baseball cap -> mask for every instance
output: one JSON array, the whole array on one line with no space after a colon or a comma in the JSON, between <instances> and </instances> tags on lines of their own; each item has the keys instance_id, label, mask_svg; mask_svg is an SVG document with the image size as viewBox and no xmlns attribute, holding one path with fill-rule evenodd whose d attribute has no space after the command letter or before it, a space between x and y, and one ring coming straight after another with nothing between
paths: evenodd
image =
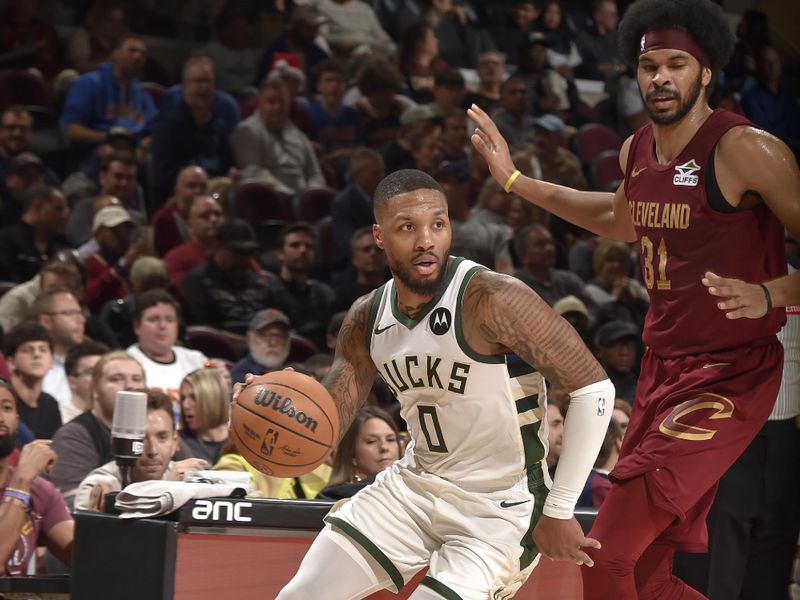
<instances>
[{"instance_id":1,"label":"baseball cap","mask_svg":"<svg viewBox=\"0 0 800 600\"><path fill-rule=\"evenodd\" d=\"M640 332L637 326L630 322L619 320L612 320L600 327L595 334L595 346L608 346L627 338L632 338L638 342L640 339Z\"/></svg>"},{"instance_id":2,"label":"baseball cap","mask_svg":"<svg viewBox=\"0 0 800 600\"><path fill-rule=\"evenodd\" d=\"M559 135L563 137L565 129L565 125L562 119L556 115L552 114L546 114L538 118L534 119L534 126Z\"/></svg>"},{"instance_id":3,"label":"baseball cap","mask_svg":"<svg viewBox=\"0 0 800 600\"><path fill-rule=\"evenodd\" d=\"M6 173L17 173L29 167L33 167L38 169L43 173L45 168L41 159L35 154L31 152L23 152L13 157L10 161L6 169Z\"/></svg>"},{"instance_id":4,"label":"baseball cap","mask_svg":"<svg viewBox=\"0 0 800 600\"><path fill-rule=\"evenodd\" d=\"M403 111L400 117L400 125L403 126L426 120L441 118L442 114L440 109L431 105L423 104L411 106Z\"/></svg>"},{"instance_id":5,"label":"baseball cap","mask_svg":"<svg viewBox=\"0 0 800 600\"><path fill-rule=\"evenodd\" d=\"M130 143L134 143L134 135L130 130L123 126L112 126L108 131L105 138L107 142L108 141L115 138L122 138L130 142Z\"/></svg>"},{"instance_id":6,"label":"baseball cap","mask_svg":"<svg viewBox=\"0 0 800 600\"><path fill-rule=\"evenodd\" d=\"M109 205L98 211L94 216L92 228L93 234L101 227L105 227L112 228L127 222L132 222L130 215L126 209L118 205Z\"/></svg>"},{"instance_id":7,"label":"baseball cap","mask_svg":"<svg viewBox=\"0 0 800 600\"><path fill-rule=\"evenodd\" d=\"M226 247L237 252L254 252L260 248L255 239L255 235L253 230L249 223L241 219L233 219L220 225L217 231L217 237L220 247Z\"/></svg>"},{"instance_id":8,"label":"baseball cap","mask_svg":"<svg viewBox=\"0 0 800 600\"><path fill-rule=\"evenodd\" d=\"M282 311L272 308L268 308L255 313L250 322L248 328L249 331L257 331L273 324L281 324L289 328L291 327L289 319Z\"/></svg>"},{"instance_id":9,"label":"baseball cap","mask_svg":"<svg viewBox=\"0 0 800 600\"><path fill-rule=\"evenodd\" d=\"M553 306L553 311L562 316L567 313L579 313L587 317L589 316L587 308L584 302L574 295L568 295L558 300Z\"/></svg>"}]
</instances>

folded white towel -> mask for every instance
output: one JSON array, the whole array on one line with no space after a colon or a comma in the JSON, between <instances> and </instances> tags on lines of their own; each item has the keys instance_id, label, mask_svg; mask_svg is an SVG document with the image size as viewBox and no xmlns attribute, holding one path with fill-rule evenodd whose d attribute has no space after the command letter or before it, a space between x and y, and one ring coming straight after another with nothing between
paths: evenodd
<instances>
[{"instance_id":1,"label":"folded white towel","mask_svg":"<svg viewBox=\"0 0 800 600\"><path fill-rule=\"evenodd\" d=\"M240 495L244 495L245 491L241 486L234 484L189 483L180 481L151 480L131 484L121 491L116 498L115 507L122 512L121 518L144 518L153 517L170 513L178 509L192 499L219 497L228 497L238 490Z\"/></svg>"}]
</instances>

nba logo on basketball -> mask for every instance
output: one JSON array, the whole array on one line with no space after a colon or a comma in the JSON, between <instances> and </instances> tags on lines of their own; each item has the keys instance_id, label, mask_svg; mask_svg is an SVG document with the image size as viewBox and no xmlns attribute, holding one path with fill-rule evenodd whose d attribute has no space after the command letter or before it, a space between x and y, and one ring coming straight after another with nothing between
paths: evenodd
<instances>
[{"instance_id":1,"label":"nba logo on basketball","mask_svg":"<svg viewBox=\"0 0 800 600\"><path fill-rule=\"evenodd\" d=\"M277 443L279 432L271 428L267 430L267 431L262 440L261 453L266 456L271 456Z\"/></svg>"},{"instance_id":2,"label":"nba logo on basketball","mask_svg":"<svg viewBox=\"0 0 800 600\"><path fill-rule=\"evenodd\" d=\"M600 398L598 399L597 404L597 416L605 416L606 404L605 398Z\"/></svg>"}]
</instances>

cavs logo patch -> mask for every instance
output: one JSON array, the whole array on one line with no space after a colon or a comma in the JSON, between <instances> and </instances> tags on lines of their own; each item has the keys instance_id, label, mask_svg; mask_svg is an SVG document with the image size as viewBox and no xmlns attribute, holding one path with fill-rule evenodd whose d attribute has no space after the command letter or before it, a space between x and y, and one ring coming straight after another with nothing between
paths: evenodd
<instances>
[{"instance_id":1,"label":"cavs logo patch","mask_svg":"<svg viewBox=\"0 0 800 600\"><path fill-rule=\"evenodd\" d=\"M689 186L693 187L698 185L699 181L699 176L693 174L701 169L694 159L692 159L682 165L680 165L675 167L676 173L673 178L673 184L680 186Z\"/></svg>"},{"instance_id":2,"label":"cavs logo patch","mask_svg":"<svg viewBox=\"0 0 800 600\"><path fill-rule=\"evenodd\" d=\"M708 425L707 421L732 418L735 408L733 402L727 398L710 392L702 392L698 395L678 405L674 409L663 421L659 427L659 431L666 435L680 439L692 441L704 441L712 439L716 433L716 430L701 425Z\"/></svg>"}]
</instances>

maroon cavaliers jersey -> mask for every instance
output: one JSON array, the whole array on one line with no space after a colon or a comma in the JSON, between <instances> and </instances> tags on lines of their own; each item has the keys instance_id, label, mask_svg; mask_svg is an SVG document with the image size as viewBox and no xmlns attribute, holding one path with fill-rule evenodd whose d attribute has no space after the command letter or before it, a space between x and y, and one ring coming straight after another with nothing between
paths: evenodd
<instances>
[{"instance_id":1,"label":"maroon cavaliers jersey","mask_svg":"<svg viewBox=\"0 0 800 600\"><path fill-rule=\"evenodd\" d=\"M646 125L636 132L631 143L626 169L624 185L638 240L643 281L649 292L651 304L646 319L643 342L659 356L669 357L730 349L776 334L785 322L785 311L777 308L761 319L728 320L700 280L706 271L751 282L764 282L786 274L783 226L763 202L751 209L722 212L709 205L706 189L716 185L709 173L710 154L722 135L732 127L752 124L742 117L723 110L716 110L702 125L676 159L666 165L659 164L655 155L652 125Z\"/></svg>"}]
</instances>

